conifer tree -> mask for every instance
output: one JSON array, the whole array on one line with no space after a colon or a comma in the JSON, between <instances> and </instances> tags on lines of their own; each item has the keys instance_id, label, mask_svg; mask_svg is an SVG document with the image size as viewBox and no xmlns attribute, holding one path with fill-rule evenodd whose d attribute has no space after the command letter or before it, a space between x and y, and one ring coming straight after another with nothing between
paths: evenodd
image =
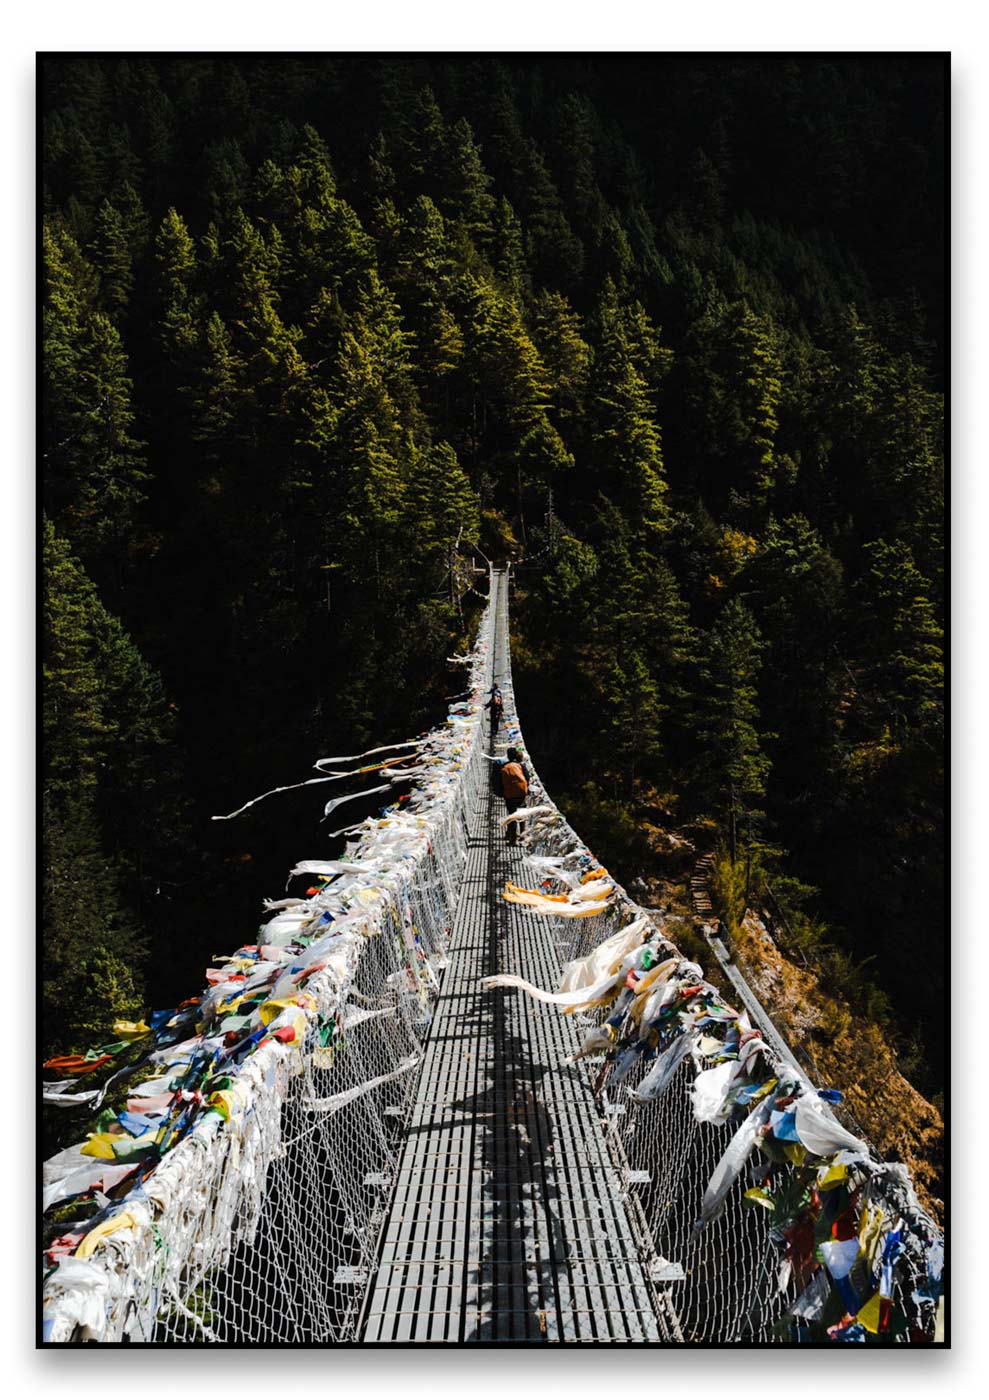
<instances>
[{"instance_id":1,"label":"conifer tree","mask_svg":"<svg viewBox=\"0 0 989 1400\"><path fill-rule=\"evenodd\" d=\"M45 918L43 984L47 1042L60 1049L82 1049L109 1037L115 1017L133 1018L139 1011L149 936L134 913L170 861L169 847L181 839L185 816L175 794L173 727L160 680L146 665L122 627L102 606L95 588L47 518L43 523L45 582L43 613L44 847Z\"/></svg>"},{"instance_id":2,"label":"conifer tree","mask_svg":"<svg viewBox=\"0 0 989 1400\"><path fill-rule=\"evenodd\" d=\"M562 294L543 288L534 299L531 327L532 336L550 373L554 406L562 421L582 414L590 370L591 350L583 336L580 319Z\"/></svg>"},{"instance_id":3,"label":"conifer tree","mask_svg":"<svg viewBox=\"0 0 989 1400\"><path fill-rule=\"evenodd\" d=\"M765 724L778 735L773 745L774 798L778 804L797 803L808 790L833 797L839 785L835 777L841 766L839 749L848 679L841 657L840 627L845 598L842 566L804 515L797 515L780 521L770 518L760 547L747 557L743 573L736 576L758 618L766 646L761 687ZM801 811L801 824L810 829L819 815Z\"/></svg>"},{"instance_id":4,"label":"conifer tree","mask_svg":"<svg viewBox=\"0 0 989 1400\"><path fill-rule=\"evenodd\" d=\"M574 466L574 459L557 431L545 415L541 415L521 440L518 451L518 461L520 480L528 486L535 486L542 493L553 485L559 475L564 474Z\"/></svg>"},{"instance_id":5,"label":"conifer tree","mask_svg":"<svg viewBox=\"0 0 989 1400\"><path fill-rule=\"evenodd\" d=\"M435 325L438 309L447 302L453 283L453 265L443 217L432 200L424 195L414 201L402 222L397 241L395 282L403 305L408 312L412 329L419 335L421 343L426 343L429 330Z\"/></svg>"},{"instance_id":6,"label":"conifer tree","mask_svg":"<svg viewBox=\"0 0 989 1400\"><path fill-rule=\"evenodd\" d=\"M463 358L465 347L464 336L456 319L447 307L442 305L437 308L431 334L428 337L431 367L435 375L439 377L447 376L459 366Z\"/></svg>"},{"instance_id":7,"label":"conifer tree","mask_svg":"<svg viewBox=\"0 0 989 1400\"><path fill-rule=\"evenodd\" d=\"M136 188L126 180L115 192L113 204L120 217L124 238L133 262L140 262L146 253L150 236L150 223L147 211Z\"/></svg>"},{"instance_id":8,"label":"conifer tree","mask_svg":"<svg viewBox=\"0 0 989 1400\"><path fill-rule=\"evenodd\" d=\"M881 938L939 900L943 610L943 296L936 262L943 177L940 81L922 61L742 63L395 59L228 60L170 56L45 60L43 440L46 500L64 556L47 551L67 607L45 598L57 634L55 760L85 780L45 783L46 891L55 918L44 989L60 1042L102 1034L105 1006L135 1008L147 944L162 970L162 900L149 891L148 868L182 882L185 908L248 923L257 903L245 867L226 864L245 827L210 828L209 860L184 854L169 757L201 810L228 797L247 750L275 783L323 743L377 741L442 715L450 641L473 621L456 551L520 552L517 664L528 735L551 787L564 794L573 768L602 778L579 812L582 835L645 866L656 857L634 841L636 803L718 816L758 809L792 847L792 873L820 887L821 913L883 959L883 974L910 1015L928 1015L907 971L917 958ZM193 755L183 759L144 652L178 695ZM84 967L85 1007L68 1008L73 967ZM579 733L563 735L558 716L578 708ZM271 843L244 835L260 865Z\"/></svg>"},{"instance_id":9,"label":"conifer tree","mask_svg":"<svg viewBox=\"0 0 989 1400\"><path fill-rule=\"evenodd\" d=\"M155 239L155 257L160 315L160 335L163 347L170 358L180 358L196 343L198 332L195 289L197 266L194 242L184 222L173 207L166 212Z\"/></svg>"},{"instance_id":10,"label":"conifer tree","mask_svg":"<svg viewBox=\"0 0 989 1400\"><path fill-rule=\"evenodd\" d=\"M703 434L703 444L710 456L723 464L722 471L733 471L737 462L743 469L736 490L758 508L767 504L778 472L774 446L779 423L777 415L782 386L782 365L774 328L767 318L758 317L744 302L729 303L711 287L706 298L706 309L690 328L687 364L689 402Z\"/></svg>"},{"instance_id":11,"label":"conifer tree","mask_svg":"<svg viewBox=\"0 0 989 1400\"><path fill-rule=\"evenodd\" d=\"M655 765L661 753L659 688L641 651L626 643L615 652L605 666L601 680L601 696L607 718L604 730L606 745L604 766L615 770L620 779L622 796L631 797L636 779L649 776L649 768Z\"/></svg>"},{"instance_id":12,"label":"conifer tree","mask_svg":"<svg viewBox=\"0 0 989 1400\"><path fill-rule=\"evenodd\" d=\"M414 337L405 327L397 298L383 282L375 269L371 268L357 291L354 324L365 327L377 363L391 392L407 392L409 374L413 366Z\"/></svg>"},{"instance_id":13,"label":"conifer tree","mask_svg":"<svg viewBox=\"0 0 989 1400\"><path fill-rule=\"evenodd\" d=\"M486 248L492 240L492 221L496 202L490 193L491 181L482 164L481 155L469 122L461 117L452 125L447 142L447 169L444 194L440 202L441 209L447 219L460 222L478 248Z\"/></svg>"},{"instance_id":14,"label":"conifer tree","mask_svg":"<svg viewBox=\"0 0 989 1400\"><path fill-rule=\"evenodd\" d=\"M491 242L494 267L498 279L510 296L520 304L530 281L525 254L523 227L507 199L503 197L497 201L493 217L493 227Z\"/></svg>"},{"instance_id":15,"label":"conifer tree","mask_svg":"<svg viewBox=\"0 0 989 1400\"><path fill-rule=\"evenodd\" d=\"M73 277L66 249L79 256L68 234L49 234L45 238L46 295L43 317L44 400L46 439L46 494L48 509L84 557L95 559L112 544L120 548L148 478L140 443L131 435L134 419L126 358L118 331L102 312L88 310Z\"/></svg>"},{"instance_id":16,"label":"conifer tree","mask_svg":"<svg viewBox=\"0 0 989 1400\"><path fill-rule=\"evenodd\" d=\"M668 523L667 491L659 431L646 382L637 368L635 348L614 296L614 288L607 287L599 308L600 331L590 384L591 453L596 477L604 494L621 509L634 528L651 535L666 530Z\"/></svg>"},{"instance_id":17,"label":"conifer tree","mask_svg":"<svg viewBox=\"0 0 989 1400\"><path fill-rule=\"evenodd\" d=\"M553 119L551 145L561 188L569 204L576 212L578 233L587 246L597 248L601 244L609 209L599 187L595 171L595 146L592 111L587 101L570 92L558 105Z\"/></svg>"},{"instance_id":18,"label":"conifer tree","mask_svg":"<svg viewBox=\"0 0 989 1400\"><path fill-rule=\"evenodd\" d=\"M515 201L527 230L527 253L529 265L536 279L569 294L580 287L584 270L584 246L567 217L541 154L534 142L527 142L524 148L525 163Z\"/></svg>"},{"instance_id":19,"label":"conifer tree","mask_svg":"<svg viewBox=\"0 0 989 1400\"><path fill-rule=\"evenodd\" d=\"M105 310L115 323L121 323L133 291L134 281L131 251L121 215L108 200L103 200L96 217L95 261L100 273L101 299Z\"/></svg>"},{"instance_id":20,"label":"conifer tree","mask_svg":"<svg viewBox=\"0 0 989 1400\"><path fill-rule=\"evenodd\" d=\"M720 229L724 214L724 194L722 181L717 169L704 149L699 147L695 150L690 158L687 174L686 204L690 219L700 231L710 234Z\"/></svg>"},{"instance_id":21,"label":"conifer tree","mask_svg":"<svg viewBox=\"0 0 989 1400\"><path fill-rule=\"evenodd\" d=\"M761 667L762 637L751 611L736 597L728 602L703 641L699 662L694 772L697 789L706 800L714 803L726 819L734 809L755 814L764 797L770 764L763 751L758 723L757 684Z\"/></svg>"},{"instance_id":22,"label":"conifer tree","mask_svg":"<svg viewBox=\"0 0 989 1400\"><path fill-rule=\"evenodd\" d=\"M243 366L239 356L235 353L231 336L218 313L213 312L207 321L204 332L201 368L194 386L190 386L195 412L193 435L208 445L207 459L218 463L224 456L229 433L237 415Z\"/></svg>"},{"instance_id":23,"label":"conifer tree","mask_svg":"<svg viewBox=\"0 0 989 1400\"><path fill-rule=\"evenodd\" d=\"M422 451L409 433L405 440L401 455L404 480L404 527L413 551L434 574L430 582L435 586L435 573L444 573L448 566L450 553L458 544L465 546L476 541L478 536L478 505L477 498L449 443L442 441Z\"/></svg>"},{"instance_id":24,"label":"conifer tree","mask_svg":"<svg viewBox=\"0 0 989 1400\"><path fill-rule=\"evenodd\" d=\"M250 178L250 170L239 143L230 139L223 138L209 141L202 151L197 171L197 185L207 193L207 208L213 219L220 223L228 210L237 208L245 198Z\"/></svg>"},{"instance_id":25,"label":"conifer tree","mask_svg":"<svg viewBox=\"0 0 989 1400\"><path fill-rule=\"evenodd\" d=\"M515 303L500 296L495 290L468 274L460 279L455 291L454 310L464 331L465 349L460 375L464 390L462 405L468 420L461 426L470 456L475 462L485 442L489 452L518 449L519 443L543 416L548 405L548 376L538 353L526 331Z\"/></svg>"},{"instance_id":26,"label":"conifer tree","mask_svg":"<svg viewBox=\"0 0 989 1400\"><path fill-rule=\"evenodd\" d=\"M943 635L928 597L929 585L916 568L909 548L900 543L877 539L865 547L866 569L856 587L859 609L856 643L866 664L866 680L872 705L877 707L896 731L913 725L937 730L943 719Z\"/></svg>"},{"instance_id":27,"label":"conifer tree","mask_svg":"<svg viewBox=\"0 0 989 1400\"><path fill-rule=\"evenodd\" d=\"M388 143L384 133L379 130L371 145L368 158L369 182L369 190L374 200L378 202L392 199L396 189L396 176L391 162Z\"/></svg>"},{"instance_id":28,"label":"conifer tree","mask_svg":"<svg viewBox=\"0 0 989 1400\"><path fill-rule=\"evenodd\" d=\"M425 85L396 111L392 127L388 132L401 187L410 199L419 191L437 199L441 192L448 160L448 134L443 116L431 87Z\"/></svg>"},{"instance_id":29,"label":"conifer tree","mask_svg":"<svg viewBox=\"0 0 989 1400\"><path fill-rule=\"evenodd\" d=\"M628 291L634 286L636 270L635 260L629 240L618 214L613 209L607 209L602 219L598 240L598 256L596 260L600 268L599 277L610 278L623 293Z\"/></svg>"}]
</instances>

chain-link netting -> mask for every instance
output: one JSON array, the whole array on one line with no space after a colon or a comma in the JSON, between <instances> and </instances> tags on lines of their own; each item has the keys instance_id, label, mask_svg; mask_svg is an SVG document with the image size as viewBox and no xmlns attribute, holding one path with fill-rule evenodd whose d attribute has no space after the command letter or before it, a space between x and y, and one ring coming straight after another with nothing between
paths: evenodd
<instances>
[{"instance_id":1,"label":"chain-link netting","mask_svg":"<svg viewBox=\"0 0 989 1400\"><path fill-rule=\"evenodd\" d=\"M47 1233L44 1320L47 1341L82 1339L201 1343L315 1343L355 1341L379 1240L466 860L468 815L489 772L479 721L491 671L495 617L487 611L469 665L468 696L419 748L417 785L407 808L361 825L340 861L307 861L295 870L329 880L304 900L279 902L256 947L239 949L188 1013L189 1034L165 1027L142 1069L124 1080L127 1098L117 1124L45 1163L46 1202L60 1222ZM769 1342L798 1335L812 1322L831 1321L821 1283L826 1275L785 1225L787 1191L801 1195L805 1175L794 1160L772 1166L772 1209L746 1199L755 1180L765 1184L766 1166L739 1172L715 1210L705 1208L705 1195L739 1134L739 1114L720 1122L698 1121L692 1099L704 1061L685 1054L660 1095L651 1100L638 1094L644 1070L674 1046L681 1026L673 1022L641 1061L610 1054L587 1060L612 1155L625 1183L628 1218L646 1267L661 1333L672 1342ZM895 1235L896 1259L884 1275L886 1321L900 1340L933 1337L942 1240L918 1204L904 1170L854 1153L855 1212L877 1261ZM603 914L556 922L560 965L584 957L635 919L645 918L664 957L681 957L662 935L662 915L641 909L616 885ZM522 839L530 857L550 859L571 876L594 867L589 854L534 774ZM521 741L509 672L501 678L508 738ZM579 1016L588 1031L604 1026L610 1007ZM124 1128L134 1135L134 1175L120 1149ZM140 1152L142 1127L154 1135L154 1151ZM814 1246L841 1249L845 1239L829 1236ZM778 1065L780 1080L795 1073L790 1063Z\"/></svg>"},{"instance_id":2,"label":"chain-link netting","mask_svg":"<svg viewBox=\"0 0 989 1400\"><path fill-rule=\"evenodd\" d=\"M881 1162L867 1146L835 1156L844 1215L817 1191L814 1171L801 1171L798 1161L818 1162L796 1143L793 1160L771 1163L755 1150L716 1210L703 1210L704 1195L740 1130L741 1110L725 1122L697 1121L690 1093L706 1062L697 1054L685 1054L656 1100L642 1102L635 1092L645 1073L683 1032L676 1020L659 1033L651 1054L640 1058L614 1048L585 1060L607 1129L608 1146L626 1181L629 1219L646 1261L661 1331L668 1341L692 1343L818 1340L830 1335L836 1340L864 1341L881 1335L909 1342L931 1341L936 1336L943 1244L938 1228L920 1206L904 1167ZM532 858L536 888L570 890L598 864L556 807L536 773L531 776L528 805L543 811L525 823L522 840ZM558 918L556 933L561 966L583 958L636 919L646 917L650 929L639 938L654 939L662 957L683 958L663 933L663 913L640 908L617 883L607 912L584 918ZM779 1032L765 1024L764 1064L783 1081L815 1097L815 1108L830 1116L792 1058L778 1057ZM502 681L509 741L522 742L510 673ZM588 1030L619 1021L613 1004L577 1015ZM875 1291L884 1295L873 1302L868 1327L858 1324L854 1309ZM861 1235L861 1247L846 1254L849 1217ZM827 1256L838 1282L821 1262L820 1246L837 1251ZM684 980L697 982L700 969L682 960L694 972ZM621 1029L611 1033L621 1047Z\"/></svg>"},{"instance_id":3,"label":"chain-link netting","mask_svg":"<svg viewBox=\"0 0 989 1400\"><path fill-rule=\"evenodd\" d=\"M257 944L240 949L213 975L202 999L159 1031L151 1055L116 1087L129 1097L113 1122L44 1164L48 1221L44 1299L44 1339L208 1343L315 1343L353 1340L416 1078L466 858L468 815L488 774L480 735L483 698L490 679L492 618L486 611L468 663L466 699L452 705L447 722L418 745L416 786L407 805L359 826L340 861L305 861L293 871L318 877L307 899L279 901ZM155 1139L141 1150L142 1129ZM53 1102L65 1086L49 1085Z\"/></svg>"}]
</instances>

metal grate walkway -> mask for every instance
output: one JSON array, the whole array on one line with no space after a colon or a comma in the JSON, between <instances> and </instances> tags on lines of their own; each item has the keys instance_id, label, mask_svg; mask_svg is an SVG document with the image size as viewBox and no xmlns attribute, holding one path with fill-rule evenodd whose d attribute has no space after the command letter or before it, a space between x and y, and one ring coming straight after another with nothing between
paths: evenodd
<instances>
[{"instance_id":1,"label":"metal grate walkway","mask_svg":"<svg viewBox=\"0 0 989 1400\"><path fill-rule=\"evenodd\" d=\"M506 879L529 883L521 854L507 845L497 823L504 804L482 790L472 815L469 854L445 972L382 1242L378 1271L369 1288L362 1340L372 1343L620 1342L658 1340L659 1330L623 1205L620 1177L611 1162L585 1071L565 1063L579 1045L581 1030L556 1010L509 991L481 992L477 981L488 974L510 970L544 986L556 986L561 966L550 923L500 898ZM495 678L507 680L506 627L496 628Z\"/></svg>"}]
</instances>

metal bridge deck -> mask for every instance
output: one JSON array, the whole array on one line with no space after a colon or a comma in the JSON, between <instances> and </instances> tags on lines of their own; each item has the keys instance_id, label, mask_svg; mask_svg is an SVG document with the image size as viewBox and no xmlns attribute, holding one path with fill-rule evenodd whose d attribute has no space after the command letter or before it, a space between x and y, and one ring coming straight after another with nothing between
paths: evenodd
<instances>
[{"instance_id":1,"label":"metal bridge deck","mask_svg":"<svg viewBox=\"0 0 989 1400\"><path fill-rule=\"evenodd\" d=\"M449 954L382 1242L378 1270L369 1290L362 1340L369 1343L482 1343L621 1342L659 1340L656 1319L623 1205L620 1178L610 1159L585 1071L566 1065L582 1037L573 1020L514 991L481 991L477 982L488 973L511 971L548 988L556 985L561 964L550 922L500 898L506 878L528 884L521 852L508 846L496 820L505 813L502 802L482 791L472 815L469 853ZM504 627L499 627L494 676L503 674Z\"/></svg>"}]
</instances>

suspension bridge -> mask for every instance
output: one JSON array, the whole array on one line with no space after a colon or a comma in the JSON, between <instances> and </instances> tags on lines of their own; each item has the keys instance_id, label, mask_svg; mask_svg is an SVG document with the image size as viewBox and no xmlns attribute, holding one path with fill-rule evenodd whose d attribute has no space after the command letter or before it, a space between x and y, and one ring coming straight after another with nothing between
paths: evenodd
<instances>
[{"instance_id":1,"label":"suspension bridge","mask_svg":"<svg viewBox=\"0 0 989 1400\"><path fill-rule=\"evenodd\" d=\"M533 773L516 844L507 842L505 806L491 788L491 761L522 742L511 679L507 572L495 569L473 653L463 702L425 739L398 746L412 799L354 827L340 860L304 859L291 873L315 879L306 896L275 901L254 943L217 962L202 996L145 1028L147 1056L94 1091L85 1077L47 1083L48 1102L106 1108L95 1130L45 1163L46 1240L42 1340L203 1344L431 1344L929 1342L938 1339L942 1239L901 1166L881 1161L806 1078L736 973L732 1007L664 935L662 914L639 908L587 850ZM505 696L504 724L490 731L482 703L494 683Z\"/></svg>"}]
</instances>

